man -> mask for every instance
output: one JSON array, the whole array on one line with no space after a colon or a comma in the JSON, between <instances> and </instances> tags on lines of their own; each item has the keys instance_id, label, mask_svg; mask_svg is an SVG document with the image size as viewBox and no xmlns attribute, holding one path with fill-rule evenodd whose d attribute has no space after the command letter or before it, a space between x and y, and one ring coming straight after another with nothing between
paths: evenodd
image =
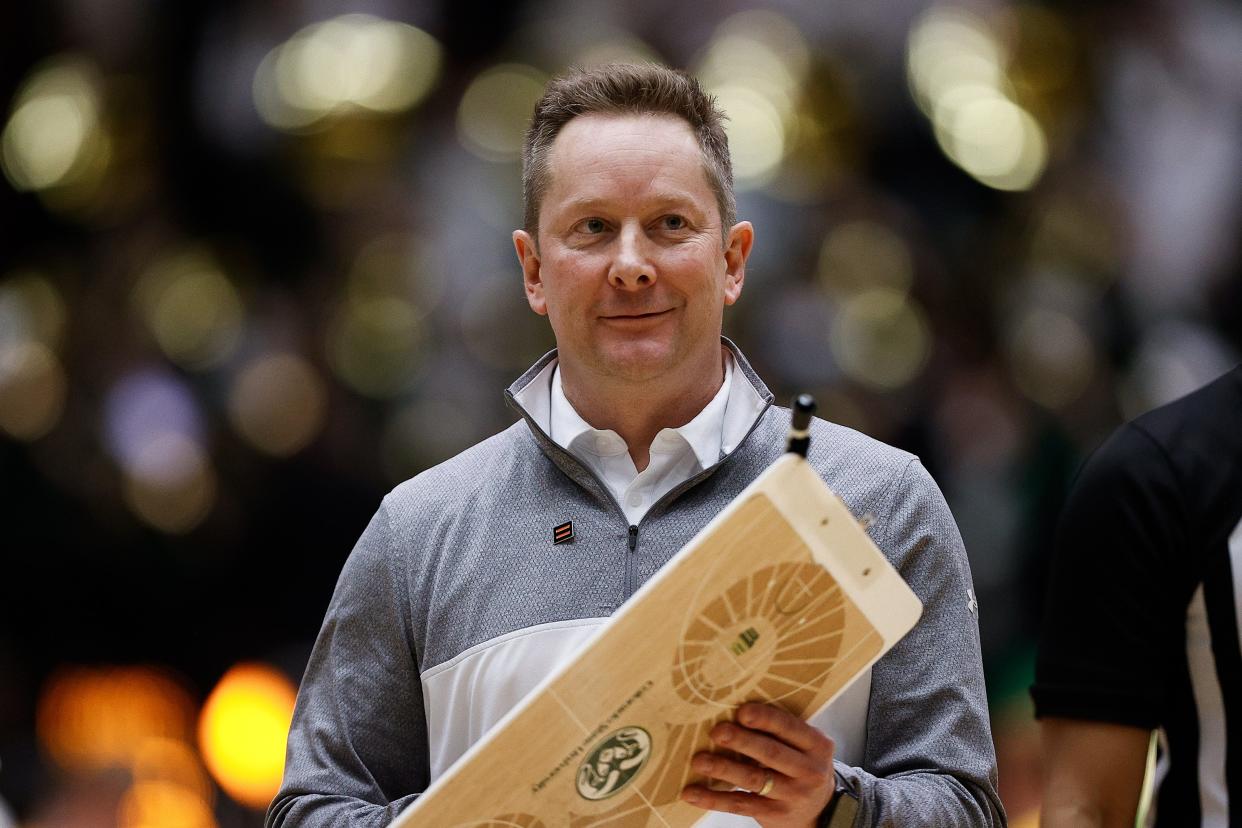
<instances>
[{"instance_id":1,"label":"man","mask_svg":"<svg viewBox=\"0 0 1242 828\"><path fill-rule=\"evenodd\" d=\"M1242 824L1242 649L1239 645L1242 575L1242 370L1241 366L1191 395L1142 416L1119 429L1093 456L1080 474L1061 520L1033 693L1044 752L1043 824L1049 828L1134 825L1151 732L1158 728L1161 753L1156 775L1154 826L1221 826Z\"/></svg>"},{"instance_id":2,"label":"man","mask_svg":"<svg viewBox=\"0 0 1242 828\"><path fill-rule=\"evenodd\" d=\"M524 152L525 228L513 233L530 307L548 316L559 345L512 385L507 395L523 421L393 490L347 562L303 682L291 732L284 785L269 813L269 825L325 825L346 814L351 824L383 825L440 775L783 451L788 418L736 348L720 337L723 308L739 299L754 235L750 223L736 222L730 162L720 113L691 77L656 66L607 66L553 80L536 108ZM987 825L1002 824L967 564L955 526L936 487L913 457L838 426L815 421L809 460L857 514L878 515L871 533L926 605L920 625L812 726L774 707L748 704L711 736L732 754L703 753L693 760L694 770L725 785L691 785L682 796L705 810L747 815L770 828L807 828L832 815L843 798L859 800L857 825ZM755 821L716 813L702 825L755 825ZM554 544L553 528L572 521L572 544Z\"/></svg>"}]
</instances>

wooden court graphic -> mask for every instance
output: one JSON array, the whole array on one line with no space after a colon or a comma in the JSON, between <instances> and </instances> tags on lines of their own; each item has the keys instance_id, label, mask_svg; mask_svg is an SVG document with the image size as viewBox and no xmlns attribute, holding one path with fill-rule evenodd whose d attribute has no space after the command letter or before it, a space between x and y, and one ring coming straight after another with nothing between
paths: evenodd
<instances>
[{"instance_id":1,"label":"wooden court graphic","mask_svg":"<svg viewBox=\"0 0 1242 828\"><path fill-rule=\"evenodd\" d=\"M393 824L407 828L563 828L684 828L705 814L678 799L686 784L703 780L689 769L693 754L712 747L707 733L746 700L774 703L806 719L826 704L913 625L922 607L846 509L802 459L788 454L760 477L612 617L570 663L549 678L440 778Z\"/></svg>"}]
</instances>

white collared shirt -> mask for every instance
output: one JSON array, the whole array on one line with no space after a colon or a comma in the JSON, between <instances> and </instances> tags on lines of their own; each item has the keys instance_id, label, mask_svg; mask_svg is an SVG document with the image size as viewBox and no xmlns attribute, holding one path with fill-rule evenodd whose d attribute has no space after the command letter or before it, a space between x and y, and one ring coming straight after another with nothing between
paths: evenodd
<instances>
[{"instance_id":1,"label":"white collared shirt","mask_svg":"<svg viewBox=\"0 0 1242 828\"><path fill-rule=\"evenodd\" d=\"M547 431L551 439L571 453L598 476L619 504L631 525L637 525L651 505L676 486L716 463L736 446L749 430L758 412L750 405L741 405L734 392L734 358L725 350L725 377L720 388L710 402L689 422L677 428L664 428L655 437L649 449L649 464L641 473L637 470L625 442L615 431L596 429L584 420L564 395L559 369L553 371L550 383L550 414ZM748 385L743 378L739 384Z\"/></svg>"}]
</instances>

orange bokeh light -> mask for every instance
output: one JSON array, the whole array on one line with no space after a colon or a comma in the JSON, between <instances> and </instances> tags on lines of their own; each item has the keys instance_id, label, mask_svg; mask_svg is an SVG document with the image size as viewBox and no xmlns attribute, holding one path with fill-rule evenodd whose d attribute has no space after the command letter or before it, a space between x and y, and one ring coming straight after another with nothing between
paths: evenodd
<instances>
[{"instance_id":1,"label":"orange bokeh light","mask_svg":"<svg viewBox=\"0 0 1242 828\"><path fill-rule=\"evenodd\" d=\"M192 732L195 706L188 692L168 674L152 667L76 668L62 669L50 680L40 701L37 716L38 735L45 750L58 765L70 771L90 771L113 767L128 767L145 743L156 738L188 740Z\"/></svg>"}]
</instances>

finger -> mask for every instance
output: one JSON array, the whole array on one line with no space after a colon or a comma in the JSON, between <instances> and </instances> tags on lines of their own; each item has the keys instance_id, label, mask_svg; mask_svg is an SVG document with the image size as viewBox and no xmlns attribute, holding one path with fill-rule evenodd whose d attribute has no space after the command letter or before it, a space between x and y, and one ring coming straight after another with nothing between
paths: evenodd
<instances>
[{"instance_id":1,"label":"finger","mask_svg":"<svg viewBox=\"0 0 1242 828\"><path fill-rule=\"evenodd\" d=\"M736 718L739 723L748 728L768 732L787 744L805 753L810 753L819 758L824 750L832 751L832 741L821 731L785 710L772 705L751 702L742 705L738 710Z\"/></svg>"},{"instance_id":2,"label":"finger","mask_svg":"<svg viewBox=\"0 0 1242 828\"><path fill-rule=\"evenodd\" d=\"M775 816L785 812L785 806L773 800L747 793L714 791L699 785L691 785L683 790L681 798L688 803L704 809L760 818Z\"/></svg>"},{"instance_id":3,"label":"finger","mask_svg":"<svg viewBox=\"0 0 1242 828\"><path fill-rule=\"evenodd\" d=\"M821 772L824 767L829 767L830 763L821 763L812 757L767 734L725 722L715 726L710 733L711 739L717 744L753 760L786 776L797 778L813 776Z\"/></svg>"},{"instance_id":4,"label":"finger","mask_svg":"<svg viewBox=\"0 0 1242 828\"><path fill-rule=\"evenodd\" d=\"M693 759L691 764L693 771L751 793L757 793L763 789L770 774L773 781L772 786L764 796L774 799L781 799L782 789L786 787L787 777L772 770L747 763L740 762L718 754L706 753L699 753Z\"/></svg>"}]
</instances>

